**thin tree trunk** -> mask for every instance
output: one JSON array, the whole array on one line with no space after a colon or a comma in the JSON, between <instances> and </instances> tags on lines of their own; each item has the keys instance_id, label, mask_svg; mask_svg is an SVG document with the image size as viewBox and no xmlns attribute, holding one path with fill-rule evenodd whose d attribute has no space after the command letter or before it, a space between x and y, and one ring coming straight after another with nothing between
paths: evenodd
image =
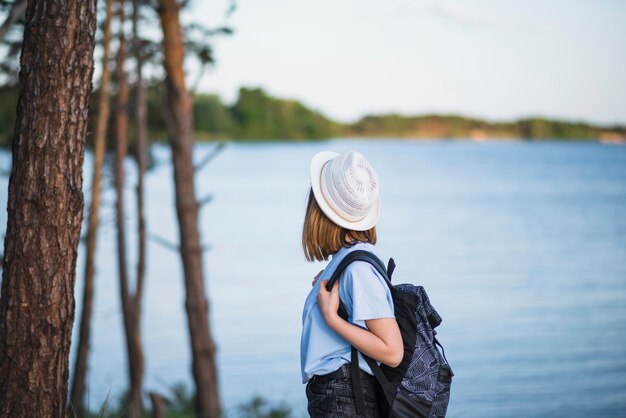
<instances>
[{"instance_id":1,"label":"thin tree trunk","mask_svg":"<svg viewBox=\"0 0 626 418\"><path fill-rule=\"evenodd\" d=\"M144 205L144 177L147 167L147 101L142 72L143 62L141 43L138 32L140 4L140 0L133 0L133 47L136 64L135 107L136 158L138 166L137 197L138 233L138 243L137 286L135 299L137 307L136 309L140 312L141 308L146 259L146 227Z\"/></svg>"},{"instance_id":2,"label":"thin tree trunk","mask_svg":"<svg viewBox=\"0 0 626 418\"><path fill-rule=\"evenodd\" d=\"M144 176L147 166L147 105L142 73L143 61L138 31L140 1L133 0L133 13L132 17L133 31L133 46L136 63L135 110L136 158L138 166L136 197L137 197L138 259L136 271L136 288L134 296L131 298L135 314L132 338L134 347L136 390L134 394L133 403L139 403L140 408L134 412L140 412L143 408L141 401L141 395L144 363L143 348L141 337L141 316L146 260L146 226L144 204Z\"/></svg>"},{"instance_id":3,"label":"thin tree trunk","mask_svg":"<svg viewBox=\"0 0 626 418\"><path fill-rule=\"evenodd\" d=\"M3 23L0 27L0 41L3 39L11 27L13 25L20 20L20 19L24 14L26 10L27 4L27 0L16 0L11 7L11 8Z\"/></svg>"},{"instance_id":4,"label":"thin tree trunk","mask_svg":"<svg viewBox=\"0 0 626 418\"><path fill-rule=\"evenodd\" d=\"M150 392L150 397L152 405L152 418L166 418L166 410L165 403L162 397L158 394L154 392Z\"/></svg>"},{"instance_id":5,"label":"thin tree trunk","mask_svg":"<svg viewBox=\"0 0 626 418\"><path fill-rule=\"evenodd\" d=\"M120 25L119 46L117 57L117 73L118 93L116 115L116 148L115 185L117 197L116 208L117 237L118 245L118 263L120 283L120 291L127 347L129 380L130 381L129 396L130 404L126 415L131 418L138 418L142 410L142 402L141 393L143 373L143 355L140 334L139 320L140 314L139 306L136 302L136 295L130 294L126 254L126 237L124 201L124 184L125 180L124 163L128 148L128 98L129 94L127 76L124 69L126 41L123 28L123 24L125 20L125 0L119 0Z\"/></svg>"},{"instance_id":6,"label":"thin tree trunk","mask_svg":"<svg viewBox=\"0 0 626 418\"><path fill-rule=\"evenodd\" d=\"M180 247L186 287L186 307L192 350L192 367L196 388L196 406L198 416L202 418L217 418L222 414L217 384L217 370L215 362L215 354L216 348L211 335L208 313L208 304L205 294L203 272L203 261L198 224L198 203L196 199L194 185L194 169L192 159L193 135L192 104L191 98L186 88L183 68L184 46L179 19L179 6L176 0L160 0L159 14L163 31L164 61L167 88L166 111L174 169L176 207L179 225Z\"/></svg>"},{"instance_id":7,"label":"thin tree trunk","mask_svg":"<svg viewBox=\"0 0 626 418\"><path fill-rule=\"evenodd\" d=\"M69 354L74 313L74 292L77 252L83 215L82 175L89 100L93 70L93 55L96 25L96 0L32 0L28 3L21 59L20 86L7 205L8 215L0 306L0 418L39 417L64 418L68 392Z\"/></svg>"},{"instance_id":8,"label":"thin tree trunk","mask_svg":"<svg viewBox=\"0 0 626 418\"><path fill-rule=\"evenodd\" d=\"M93 306L93 295L95 271L95 260L97 239L99 224L99 217L101 185L101 177L105 154L107 129L110 110L109 105L109 85L110 77L109 64L112 9L113 0L106 0L106 15L104 23L102 70L98 101L98 115L94 145L94 165L92 177L92 195L89 213L86 246L85 279L83 294L83 300L74 372L71 389L71 404L68 409L70 414L79 418L83 418L86 412L84 407L85 389L90 339L90 329Z\"/></svg>"}]
</instances>

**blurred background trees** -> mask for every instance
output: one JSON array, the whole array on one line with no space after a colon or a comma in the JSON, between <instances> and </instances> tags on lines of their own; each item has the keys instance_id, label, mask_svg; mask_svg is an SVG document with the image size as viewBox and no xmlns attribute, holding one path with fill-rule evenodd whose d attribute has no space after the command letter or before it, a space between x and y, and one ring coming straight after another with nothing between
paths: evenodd
<instances>
[{"instance_id":1,"label":"blurred background trees","mask_svg":"<svg viewBox=\"0 0 626 418\"><path fill-rule=\"evenodd\" d=\"M105 156L108 121L110 111L109 96L109 89L110 77L109 64L111 33L111 22L113 11L113 0L106 0L103 26L102 51L102 71L98 93L98 102L95 132L93 143L93 169L91 183L91 197L89 207L87 229L85 236L86 255L82 301L75 361L70 394L70 408L77 417L83 418L85 414L84 400L85 396L86 379L93 309L95 270L96 247L100 222L100 210L102 179L102 173Z\"/></svg>"},{"instance_id":2,"label":"blurred background trees","mask_svg":"<svg viewBox=\"0 0 626 418\"><path fill-rule=\"evenodd\" d=\"M196 415L202 418L216 418L221 416L221 405L219 396L216 360L216 348L212 335L209 317L209 307L205 292L203 262L203 251L198 223L198 213L201 203L196 199L195 184L195 168L193 162L193 113L192 98L186 87L184 64L185 45L179 17L180 6L176 0L160 0L158 9L163 35L163 61L166 73L165 84L165 112L174 171L176 209L179 228L179 241L178 246L183 266L186 295L185 305L192 352L192 369L196 390Z\"/></svg>"},{"instance_id":3,"label":"blurred background trees","mask_svg":"<svg viewBox=\"0 0 626 418\"><path fill-rule=\"evenodd\" d=\"M216 35L229 35L233 31L225 26L212 29L192 24L184 34L178 19L179 9L187 4L169 1L159 3L148 1L106 0L101 11L102 33L99 38L102 55L101 75L98 88L91 92L91 71L76 92L77 97L92 104L88 120L86 108L69 110L81 113L73 118L81 122L79 135L66 143L81 150L81 144L71 145L78 140L84 145L88 121L95 134L91 143L94 152L90 207L86 234L87 254L83 300L70 403L67 413L81 417L89 414L84 405L96 263L95 258L105 153L115 151L110 161L116 193L116 220L120 293L128 359L129 389L123 408L125 416L139 417L143 409L143 352L141 340L141 305L145 272L147 230L145 219L143 178L150 164L148 152L149 110L154 110L152 130L169 136L173 147L181 244L172 244L181 252L188 291L189 328L193 358L193 373L196 378L196 413L203 418L221 416L215 359L215 347L209 327L208 306L203 283L202 252L197 222L198 204L193 194L193 167L191 152L193 141L192 100L185 86L183 65L185 50L199 62L202 68L214 62L209 39ZM48 126L27 125L19 130L21 118L33 117L27 113L15 115L19 89L35 82L27 78L17 81L17 65L23 43L25 48L21 58L26 68L37 68L37 77L44 75L40 56L32 52L39 38L27 45L22 38L25 21L35 13L43 16L41 37L57 11L42 9L42 4L34 2L25 18L26 1L0 1L0 12L4 12L4 20L0 30L0 38L5 56L0 67L1 100L0 141L7 146L30 129L46 130ZM125 177L124 162L130 149L138 168L138 177L136 186L138 239L138 259L133 287L127 261L126 233L127 211L124 204ZM62 326L65 345L54 344L66 364L53 379L65 376L65 385L53 384L55 416L62 416L67 388L67 360L73 320L73 309ZM20 396L31 390L3 361L4 383L12 379L15 385L5 385L1 404L9 413L16 413L16 399L25 402ZM11 250L16 246L6 245L6 255L3 305L12 307L16 282L10 280L19 270ZM34 113L37 106L45 106L53 118L60 103L38 103L45 91L25 90L33 104L22 107ZM73 301L73 275L69 285L55 288L50 294L56 305ZM40 356L36 350L30 350L23 344L8 345L0 344L7 359L14 359L18 351L24 356ZM91 25L95 31L96 2L92 2L92 15L83 13L69 18L79 20L76 26L83 31ZM163 24L163 40L146 37L141 28L155 23L159 16ZM64 43L50 43L51 55L67 53L65 46L75 44L62 40L77 34L67 32L53 35ZM80 62L93 63L94 42L87 43L78 50L83 54L89 51L89 59ZM33 409L22 416L50 416L38 403ZM27 230L12 230L10 216L7 244ZM66 149L53 142L49 155L54 156ZM51 313L32 311L33 317L45 321ZM77 159L82 169L82 152L59 157ZM15 324L3 322L5 333L15 332ZM27 157L34 150L25 143L21 148ZM81 222L73 222L72 234L80 232ZM69 11L76 10L76 4L58 4ZM46 100L54 100L60 93L53 90ZM144 73L146 67L150 68L151 77L146 80ZM2 320L11 318L11 309L7 309ZM114 62L110 52L112 45L116 52ZM153 401L159 404L159 396L154 393ZM73 208L82 216L82 206ZM64 60L50 59L56 64ZM76 81L66 85L77 87ZM13 151L19 152L20 142ZM53 222L54 218L39 219ZM39 257L37 263L47 262ZM14 169L28 169L17 165ZM164 83L159 74L165 74Z\"/></svg>"}]
</instances>

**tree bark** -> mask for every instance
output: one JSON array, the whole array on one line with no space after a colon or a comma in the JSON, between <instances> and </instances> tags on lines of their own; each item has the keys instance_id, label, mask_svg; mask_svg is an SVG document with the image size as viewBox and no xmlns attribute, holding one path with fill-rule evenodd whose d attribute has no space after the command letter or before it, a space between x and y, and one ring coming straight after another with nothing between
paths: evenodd
<instances>
[{"instance_id":1,"label":"tree bark","mask_svg":"<svg viewBox=\"0 0 626 418\"><path fill-rule=\"evenodd\" d=\"M143 409L141 392L143 377L143 352L140 331L140 306L138 302L137 293L133 294L129 288L129 282L126 255L126 237L124 199L124 186L125 180L124 163L128 149L128 115L129 91L127 77L124 67L126 59L126 40L124 32L125 10L126 0L119 0L120 31L119 38L119 46L116 63L118 91L116 107L116 157L115 164L116 212L117 233L118 249L118 264L120 284L120 291L127 348L129 381L129 404L126 415L131 418L138 418Z\"/></svg>"},{"instance_id":2,"label":"tree bark","mask_svg":"<svg viewBox=\"0 0 626 418\"><path fill-rule=\"evenodd\" d=\"M165 403L162 397L158 394L154 392L150 392L150 397L152 405L152 418L166 418L166 408Z\"/></svg>"},{"instance_id":3,"label":"tree bark","mask_svg":"<svg viewBox=\"0 0 626 418\"><path fill-rule=\"evenodd\" d=\"M139 15L141 3L140 0L133 0L133 47L136 66L135 101L135 131L136 159L138 167L138 176L136 193L137 199L138 233L138 251L136 301L137 310L141 311L144 278L145 274L146 256L146 228L144 204L144 177L147 167L147 100L146 93L143 81L143 54L138 31L139 21Z\"/></svg>"},{"instance_id":4,"label":"tree bark","mask_svg":"<svg viewBox=\"0 0 626 418\"><path fill-rule=\"evenodd\" d=\"M96 0L30 0L27 5L25 32L22 47L19 96L13 147L12 168L9 182L2 290L0 297L0 417L64 417L68 389L70 341L74 316L74 291L77 251L83 214L82 176L89 97L93 72L93 57L96 23Z\"/></svg>"},{"instance_id":5,"label":"tree bark","mask_svg":"<svg viewBox=\"0 0 626 418\"><path fill-rule=\"evenodd\" d=\"M83 292L83 301L79 332L79 337L71 389L70 405L67 410L73 416L83 418L86 412L84 407L85 389L90 339L90 329L93 306L93 295L95 271L95 261L97 238L98 234L101 185L101 178L106 148L107 127L109 116L109 87L110 75L109 64L112 10L113 0L106 0L106 14L104 24L103 52L102 63L103 68L98 96L98 115L94 145L94 165L92 177L92 194L89 212L86 242L85 280Z\"/></svg>"},{"instance_id":6,"label":"tree bark","mask_svg":"<svg viewBox=\"0 0 626 418\"><path fill-rule=\"evenodd\" d=\"M216 347L211 336L207 299L205 295L203 271L203 261L198 224L198 203L195 196L194 179L194 171L192 159L193 137L192 102L186 87L183 64L184 54L184 46L179 17L179 6L176 0L159 0L159 15L163 31L164 63L166 74L166 115L174 168L176 210L179 224L180 250L184 273L186 292L186 307L192 352L192 369L196 387L196 403L197 415L202 418L218 418L222 414L217 384L217 370L215 362Z\"/></svg>"}]
</instances>

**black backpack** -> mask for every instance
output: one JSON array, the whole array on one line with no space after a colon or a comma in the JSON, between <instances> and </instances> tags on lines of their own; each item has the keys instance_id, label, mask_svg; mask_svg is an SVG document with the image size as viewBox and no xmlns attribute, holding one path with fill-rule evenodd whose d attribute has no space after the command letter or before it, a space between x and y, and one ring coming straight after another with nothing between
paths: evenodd
<instances>
[{"instance_id":1,"label":"black backpack","mask_svg":"<svg viewBox=\"0 0 626 418\"><path fill-rule=\"evenodd\" d=\"M399 366L392 368L383 364L379 366L375 360L361 353L373 372L380 385L386 401L382 407L383 416L403 418L445 418L450 395L450 389L453 373L447 361L443 348L436 338L435 328L443 321L431 304L424 288L410 284L391 285L391 278L396 263L390 258L387 270L382 261L371 252L363 250L356 250L351 252L340 262L326 285L329 292L347 266L354 261L364 261L370 263L385 279L391 290L394 304L394 311L402 336L404 347L404 356ZM357 412L364 414L364 401L359 374L357 350L352 346L351 361L351 373ZM347 313L342 304L339 310L340 316L347 320Z\"/></svg>"}]
</instances>

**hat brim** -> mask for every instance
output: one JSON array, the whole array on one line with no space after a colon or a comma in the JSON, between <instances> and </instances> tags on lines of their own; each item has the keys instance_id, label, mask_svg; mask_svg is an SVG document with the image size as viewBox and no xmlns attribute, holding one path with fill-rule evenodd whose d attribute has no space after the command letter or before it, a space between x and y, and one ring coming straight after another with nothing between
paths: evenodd
<instances>
[{"instance_id":1,"label":"hat brim","mask_svg":"<svg viewBox=\"0 0 626 418\"><path fill-rule=\"evenodd\" d=\"M318 153L312 158L310 168L311 185L314 196L318 205L324 214L334 223L344 228L357 231L365 231L374 227L378 220L380 207L380 197L375 203L364 218L358 221L350 221L344 218L335 211L328 203L322 191L321 184L321 175L323 167L327 162L340 155L339 153L328 151L323 151Z\"/></svg>"}]
</instances>

